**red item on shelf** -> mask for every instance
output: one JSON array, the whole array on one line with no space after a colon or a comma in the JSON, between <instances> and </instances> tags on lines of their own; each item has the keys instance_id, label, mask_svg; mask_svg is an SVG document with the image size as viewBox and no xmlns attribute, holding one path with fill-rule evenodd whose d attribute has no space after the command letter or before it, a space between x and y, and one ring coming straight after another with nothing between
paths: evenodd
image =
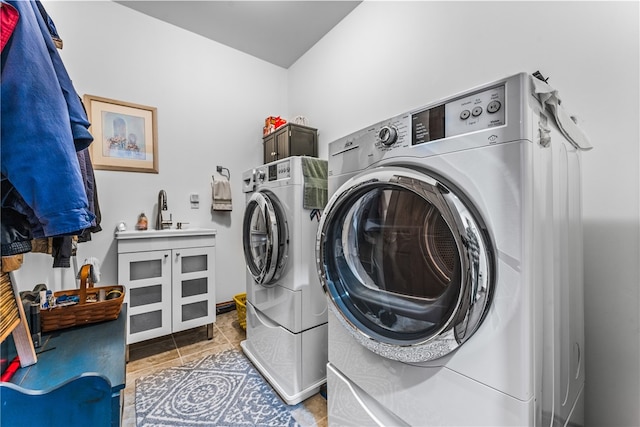
<instances>
[{"instance_id":1,"label":"red item on shelf","mask_svg":"<svg viewBox=\"0 0 640 427\"><path fill-rule=\"evenodd\" d=\"M280 119L282 118L278 117L275 123L275 128L277 129L282 126L286 124L288 122L284 119Z\"/></svg>"},{"instance_id":2,"label":"red item on shelf","mask_svg":"<svg viewBox=\"0 0 640 427\"><path fill-rule=\"evenodd\" d=\"M263 135L267 135L282 126L286 124L287 124L287 120L284 119L279 116L275 117L276 116L270 116L265 119L265 125L263 129Z\"/></svg>"}]
</instances>

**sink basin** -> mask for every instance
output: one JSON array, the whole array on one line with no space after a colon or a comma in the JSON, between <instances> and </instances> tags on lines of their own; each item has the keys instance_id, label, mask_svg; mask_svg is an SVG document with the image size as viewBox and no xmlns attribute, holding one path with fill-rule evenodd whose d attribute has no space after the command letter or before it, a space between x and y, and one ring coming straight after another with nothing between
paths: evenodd
<instances>
[{"instance_id":1,"label":"sink basin","mask_svg":"<svg viewBox=\"0 0 640 427\"><path fill-rule=\"evenodd\" d=\"M216 229L201 228L193 227L191 228L187 228L179 229L175 228L159 230L154 229L144 230L136 230L120 231L115 233L116 239L128 239L151 238L172 237L195 236L216 235Z\"/></svg>"}]
</instances>

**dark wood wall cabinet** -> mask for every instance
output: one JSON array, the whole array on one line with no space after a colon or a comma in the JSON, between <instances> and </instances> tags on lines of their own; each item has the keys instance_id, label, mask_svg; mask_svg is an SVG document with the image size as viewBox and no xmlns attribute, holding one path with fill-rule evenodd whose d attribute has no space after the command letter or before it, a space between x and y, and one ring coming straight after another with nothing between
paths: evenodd
<instances>
[{"instance_id":1,"label":"dark wood wall cabinet","mask_svg":"<svg viewBox=\"0 0 640 427\"><path fill-rule=\"evenodd\" d=\"M263 137L264 155L264 164L291 156L306 156L317 157L317 129L306 126L289 123L277 129L269 135Z\"/></svg>"}]
</instances>

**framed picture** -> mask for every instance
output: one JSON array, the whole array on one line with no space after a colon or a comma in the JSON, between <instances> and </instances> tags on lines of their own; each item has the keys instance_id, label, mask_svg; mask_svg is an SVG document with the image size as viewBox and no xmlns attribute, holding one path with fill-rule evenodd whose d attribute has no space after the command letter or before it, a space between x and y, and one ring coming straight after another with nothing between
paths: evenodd
<instances>
[{"instance_id":1,"label":"framed picture","mask_svg":"<svg viewBox=\"0 0 640 427\"><path fill-rule=\"evenodd\" d=\"M84 95L84 102L91 125L90 131L94 138L91 148L91 156L94 169L104 170L158 173L158 158L156 108L89 95Z\"/></svg>"}]
</instances>

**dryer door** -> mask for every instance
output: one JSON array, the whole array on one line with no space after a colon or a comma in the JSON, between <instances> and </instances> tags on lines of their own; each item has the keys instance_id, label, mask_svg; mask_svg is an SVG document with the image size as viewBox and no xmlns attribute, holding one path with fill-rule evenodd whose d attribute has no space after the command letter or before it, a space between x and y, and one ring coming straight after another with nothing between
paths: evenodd
<instances>
[{"instance_id":1,"label":"dryer door","mask_svg":"<svg viewBox=\"0 0 640 427\"><path fill-rule=\"evenodd\" d=\"M493 259L490 242L484 224L460 192L425 172L399 167L381 167L364 172L345 183L331 198L319 225L317 248L317 262L322 284L332 303L331 308L343 324L362 345L387 358L408 362L423 362L439 358L451 352L469 338L484 319L493 291Z\"/></svg>"},{"instance_id":2,"label":"dryer door","mask_svg":"<svg viewBox=\"0 0 640 427\"><path fill-rule=\"evenodd\" d=\"M243 244L244 254L248 270L257 284L266 285L273 284L280 276L286 264L288 244L288 229L286 217L276 197L268 191L254 193L247 203L243 221Z\"/></svg>"}]
</instances>

